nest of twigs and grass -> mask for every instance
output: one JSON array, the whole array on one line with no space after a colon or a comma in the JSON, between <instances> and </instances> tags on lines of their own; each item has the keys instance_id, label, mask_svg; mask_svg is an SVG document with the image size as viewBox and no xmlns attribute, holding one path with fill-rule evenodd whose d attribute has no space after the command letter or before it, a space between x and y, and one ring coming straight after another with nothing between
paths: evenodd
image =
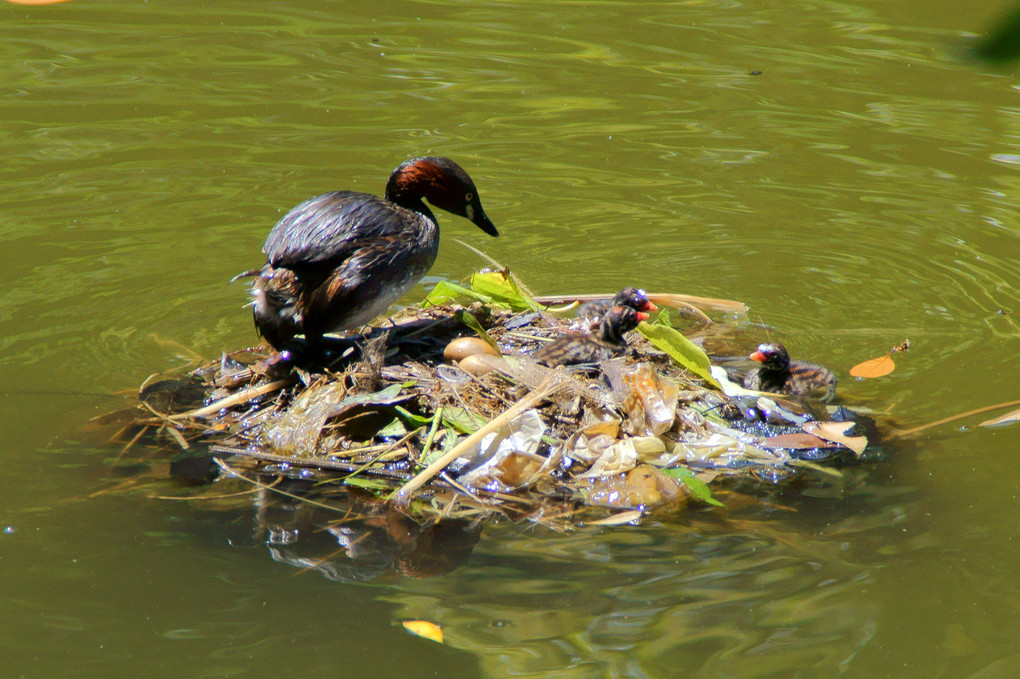
<instances>
[{"instance_id":1,"label":"nest of twigs and grass","mask_svg":"<svg viewBox=\"0 0 1020 679\"><path fill-rule=\"evenodd\" d=\"M173 475L196 484L180 491L189 497L216 496L240 482L265 491L285 479L302 481L326 505L341 491L414 515L435 518L525 519L560 526L633 521L647 512L691 504L720 504L712 492L739 482L769 487L809 479L831 481L870 452L862 424L845 408L785 401L774 395L740 393L704 350L720 333L712 315L733 319L744 309L739 303L668 295L649 296L684 319L681 333L667 313L640 325L620 354L598 364L549 368L532 357L539 345L578 330L570 298L532 298L505 271L475 274L469 286L438 285L420 307L409 307L363 334L337 339L325 367L308 370L277 359L263 347L231 353L187 373L152 379L141 388L139 404L116 438L125 451L149 446L170 459ZM448 349L457 338L469 338L470 366Z\"/></svg>"}]
</instances>

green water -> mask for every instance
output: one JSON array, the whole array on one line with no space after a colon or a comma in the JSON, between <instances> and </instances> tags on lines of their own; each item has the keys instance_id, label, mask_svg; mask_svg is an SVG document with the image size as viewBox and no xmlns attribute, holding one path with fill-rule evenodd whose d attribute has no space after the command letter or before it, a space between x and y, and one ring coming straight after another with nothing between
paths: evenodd
<instances>
[{"instance_id":1,"label":"green water","mask_svg":"<svg viewBox=\"0 0 1020 679\"><path fill-rule=\"evenodd\" d=\"M155 498L166 486L112 492L116 448L89 419L130 402L145 377L255 342L243 286L225 284L233 274L260 264L260 245L276 218L304 198L338 187L381 193L390 169L411 155L446 154L467 167L502 238L489 240L466 221L441 213L444 244L430 277L457 280L486 263L454 240L467 240L510 267L539 293L612 291L626 285L740 300L799 356L826 363L840 374L842 396L914 425L1020 396L1015 373L1020 327L1020 106L1016 73L968 61L963 48L1003 7L991 0L760 2L309 2L165 4L77 0L48 8L0 4L0 145L0 280L0 412L4 457L0 511L0 642L7 676L308 676L751 677L1013 677L1020 673L1017 428L977 429L980 416L931 430L919 442L855 477L843 493L791 488L757 510L660 516L636 528L588 529L562 535L524 526L487 527L460 568L433 578L406 577L393 568L338 581L294 566L295 551L257 532L251 510L222 511ZM888 379L857 383L846 370L908 338L913 347ZM443 647L411 637L398 624L409 617L435 620L447 631Z\"/></svg>"}]
</instances>

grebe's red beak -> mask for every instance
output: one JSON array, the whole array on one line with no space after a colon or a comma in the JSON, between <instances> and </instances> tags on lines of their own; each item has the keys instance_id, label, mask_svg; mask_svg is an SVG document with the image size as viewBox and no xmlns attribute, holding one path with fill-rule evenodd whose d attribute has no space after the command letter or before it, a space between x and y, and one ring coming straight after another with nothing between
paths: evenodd
<instances>
[{"instance_id":1,"label":"grebe's red beak","mask_svg":"<svg viewBox=\"0 0 1020 679\"><path fill-rule=\"evenodd\" d=\"M754 361L760 363L764 363L767 357L760 351L756 351L750 355L749 358Z\"/></svg>"},{"instance_id":2,"label":"grebe's red beak","mask_svg":"<svg viewBox=\"0 0 1020 679\"><path fill-rule=\"evenodd\" d=\"M639 322L647 320L649 318L649 314L639 311L638 311L636 315Z\"/></svg>"},{"instance_id":3,"label":"grebe's red beak","mask_svg":"<svg viewBox=\"0 0 1020 679\"><path fill-rule=\"evenodd\" d=\"M640 311L650 312L657 311L658 307L650 301L646 301L646 302Z\"/></svg>"}]
</instances>

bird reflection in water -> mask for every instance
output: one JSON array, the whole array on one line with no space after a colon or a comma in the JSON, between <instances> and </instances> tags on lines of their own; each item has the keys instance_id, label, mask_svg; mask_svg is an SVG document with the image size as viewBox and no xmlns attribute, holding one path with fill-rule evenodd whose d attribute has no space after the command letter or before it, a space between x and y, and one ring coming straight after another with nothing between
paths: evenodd
<instances>
[{"instance_id":1,"label":"bird reflection in water","mask_svg":"<svg viewBox=\"0 0 1020 679\"><path fill-rule=\"evenodd\" d=\"M392 572L411 578L428 578L451 572L466 561L480 537L481 527L475 522L448 518L438 522L430 520L420 522L369 495L356 490L345 491L341 496L330 497L328 502L339 511L332 511L276 493L269 489L261 489L258 495L255 518L260 539L264 538L274 560L305 570L313 570L334 581L359 581L372 580ZM287 482L286 493L300 496L307 491L308 484L301 482Z\"/></svg>"}]
</instances>

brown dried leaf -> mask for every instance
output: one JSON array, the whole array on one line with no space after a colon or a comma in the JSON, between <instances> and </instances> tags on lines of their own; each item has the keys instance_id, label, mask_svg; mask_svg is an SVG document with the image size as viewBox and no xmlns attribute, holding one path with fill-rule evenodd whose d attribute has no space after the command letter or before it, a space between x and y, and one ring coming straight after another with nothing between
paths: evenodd
<instances>
[{"instance_id":1,"label":"brown dried leaf","mask_svg":"<svg viewBox=\"0 0 1020 679\"><path fill-rule=\"evenodd\" d=\"M644 512L640 510L631 510L617 513L602 519L584 523L590 526L611 526L627 524L638 520L642 517Z\"/></svg>"},{"instance_id":2,"label":"brown dried leaf","mask_svg":"<svg viewBox=\"0 0 1020 679\"><path fill-rule=\"evenodd\" d=\"M761 440L758 445L763 448L778 448L794 450L836 447L836 444L822 438L806 433L795 433L774 436Z\"/></svg>"},{"instance_id":3,"label":"brown dried leaf","mask_svg":"<svg viewBox=\"0 0 1020 679\"><path fill-rule=\"evenodd\" d=\"M582 433L586 436L590 438L603 434L608 436L613 439L618 438L620 425L619 421L611 421L607 422L598 422L582 429Z\"/></svg>"},{"instance_id":4,"label":"brown dried leaf","mask_svg":"<svg viewBox=\"0 0 1020 679\"><path fill-rule=\"evenodd\" d=\"M884 356L868 360L860 363L852 367L849 372L851 376L863 378L874 378L883 376L892 372L896 368L890 354Z\"/></svg>"},{"instance_id":5,"label":"brown dried leaf","mask_svg":"<svg viewBox=\"0 0 1020 679\"><path fill-rule=\"evenodd\" d=\"M854 427L854 422L821 421L823 422L807 422L802 429L809 434L828 440L846 447L854 451L859 457L864 451L868 443L866 436L846 436L847 432Z\"/></svg>"}]
</instances>

